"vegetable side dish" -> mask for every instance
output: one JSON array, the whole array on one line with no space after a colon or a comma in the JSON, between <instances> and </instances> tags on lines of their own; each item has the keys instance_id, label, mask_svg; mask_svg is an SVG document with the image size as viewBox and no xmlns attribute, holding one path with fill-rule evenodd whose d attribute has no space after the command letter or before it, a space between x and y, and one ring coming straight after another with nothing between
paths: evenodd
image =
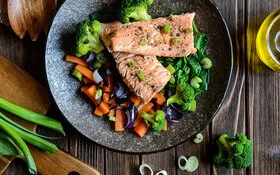
<instances>
[{"instance_id":1,"label":"vegetable side dish","mask_svg":"<svg viewBox=\"0 0 280 175\"><path fill-rule=\"evenodd\" d=\"M152 19L148 12L148 7L154 2L151 0L122 0L119 15L119 20L107 23L100 23L102 14L96 12L90 15L90 19L79 23L76 30L76 38L72 55L66 55L66 61L76 63L75 68L72 73L78 80L82 82L81 91L89 97L94 105L94 115L99 116L107 115L110 121L114 122L115 131L123 131L127 128L134 128L134 131L142 138L150 126L153 131L159 132L167 129L167 122L178 122L185 111L196 111L196 102L195 97L208 89L209 77L209 70L212 65L211 60L205 56L204 52L208 41L207 35L199 32L194 22L195 13L189 13L178 15L173 15Z\"/></svg>"}]
</instances>

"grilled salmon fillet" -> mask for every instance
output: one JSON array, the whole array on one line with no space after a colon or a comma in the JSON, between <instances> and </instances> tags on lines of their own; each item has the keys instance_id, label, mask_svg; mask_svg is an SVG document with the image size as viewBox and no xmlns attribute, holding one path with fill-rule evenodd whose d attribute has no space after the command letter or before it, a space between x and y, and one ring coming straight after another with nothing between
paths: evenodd
<instances>
[{"instance_id":1,"label":"grilled salmon fillet","mask_svg":"<svg viewBox=\"0 0 280 175\"><path fill-rule=\"evenodd\" d=\"M144 104L148 103L155 95L158 92L163 89L169 80L171 76L170 72L164 67L160 63L155 56L144 56L121 52L112 52L116 62L117 68L119 72L123 78L123 80L132 92L133 92L138 96L142 98Z\"/></svg>"},{"instance_id":2,"label":"grilled salmon fillet","mask_svg":"<svg viewBox=\"0 0 280 175\"><path fill-rule=\"evenodd\" d=\"M114 35L115 31L119 29L122 24L119 22L111 22L113 23L102 24L102 29L100 33L100 37L107 49L112 52L112 54L116 62L116 66L124 81L131 91L135 93L138 96L142 98L144 104L148 103L154 96L158 92L166 85L169 80L171 76L170 72L164 67L160 63L155 56L146 56L128 53L122 52L115 52L111 50L110 46L110 38ZM143 77L138 75L143 74Z\"/></svg>"},{"instance_id":3,"label":"grilled salmon fillet","mask_svg":"<svg viewBox=\"0 0 280 175\"><path fill-rule=\"evenodd\" d=\"M116 31L110 35L107 41L107 45L110 51L131 53L135 54L153 56L178 57L182 57L187 56L196 52L196 48L194 46L194 38L192 28L192 23L195 13L186 13L188 14L176 15L165 18L158 18L151 20L147 20L135 22L124 24L115 24L118 26Z\"/></svg>"}]
</instances>

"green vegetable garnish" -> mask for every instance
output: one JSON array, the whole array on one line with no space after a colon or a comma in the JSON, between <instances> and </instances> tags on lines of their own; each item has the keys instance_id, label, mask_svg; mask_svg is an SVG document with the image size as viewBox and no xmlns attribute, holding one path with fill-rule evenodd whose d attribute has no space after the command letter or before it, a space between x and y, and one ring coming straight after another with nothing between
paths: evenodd
<instances>
[{"instance_id":1,"label":"green vegetable garnish","mask_svg":"<svg viewBox=\"0 0 280 175\"><path fill-rule=\"evenodd\" d=\"M224 166L229 169L238 169L238 170L249 167L252 161L252 155L253 145L252 141L248 140L246 135L242 133L238 133L233 137L229 135L225 134L223 134L217 139L216 143L218 148L218 152L213 158L214 164L218 167Z\"/></svg>"},{"instance_id":2,"label":"green vegetable garnish","mask_svg":"<svg viewBox=\"0 0 280 175\"><path fill-rule=\"evenodd\" d=\"M168 71L172 74L177 70L173 69L175 68L170 64L165 68L169 70Z\"/></svg>"},{"instance_id":3,"label":"green vegetable garnish","mask_svg":"<svg viewBox=\"0 0 280 175\"><path fill-rule=\"evenodd\" d=\"M199 132L196 136L196 137L193 141L196 143L201 143L203 139L203 135L200 133Z\"/></svg>"},{"instance_id":4,"label":"green vegetable garnish","mask_svg":"<svg viewBox=\"0 0 280 175\"><path fill-rule=\"evenodd\" d=\"M72 75L78 79L80 81L82 81L82 74L75 69L74 69L72 73Z\"/></svg>"},{"instance_id":5,"label":"green vegetable garnish","mask_svg":"<svg viewBox=\"0 0 280 175\"><path fill-rule=\"evenodd\" d=\"M162 29L162 32L167 33L169 33L171 30L171 26L169 25L164 25Z\"/></svg>"},{"instance_id":6,"label":"green vegetable garnish","mask_svg":"<svg viewBox=\"0 0 280 175\"><path fill-rule=\"evenodd\" d=\"M145 79L145 75L141 72L140 72L137 74L140 79L140 80L144 80Z\"/></svg>"},{"instance_id":7,"label":"green vegetable garnish","mask_svg":"<svg viewBox=\"0 0 280 175\"><path fill-rule=\"evenodd\" d=\"M102 67L102 63L101 63L97 60L93 63L93 67L97 69L101 68Z\"/></svg>"},{"instance_id":8,"label":"green vegetable garnish","mask_svg":"<svg viewBox=\"0 0 280 175\"><path fill-rule=\"evenodd\" d=\"M149 114L145 112L141 112L141 117L143 117L145 121L148 125L148 126L152 126L153 130L159 132L163 129L165 121L165 113L163 111L159 110L158 110L153 113L154 114Z\"/></svg>"},{"instance_id":9,"label":"green vegetable garnish","mask_svg":"<svg viewBox=\"0 0 280 175\"><path fill-rule=\"evenodd\" d=\"M10 137L5 133L1 131L0 132L0 155L4 155L5 156L14 155L18 157L23 158L24 156L24 154L22 152L14 142L11 137Z\"/></svg>"},{"instance_id":10,"label":"green vegetable garnish","mask_svg":"<svg viewBox=\"0 0 280 175\"><path fill-rule=\"evenodd\" d=\"M96 89L95 99L97 100L101 98L102 96L102 89L98 89L97 91Z\"/></svg>"},{"instance_id":11,"label":"green vegetable garnish","mask_svg":"<svg viewBox=\"0 0 280 175\"><path fill-rule=\"evenodd\" d=\"M116 121L116 117L114 116L109 116L109 120L115 122Z\"/></svg>"},{"instance_id":12,"label":"green vegetable garnish","mask_svg":"<svg viewBox=\"0 0 280 175\"><path fill-rule=\"evenodd\" d=\"M136 66L136 62L132 61L131 61L128 63L129 67L135 67Z\"/></svg>"},{"instance_id":13,"label":"green vegetable garnish","mask_svg":"<svg viewBox=\"0 0 280 175\"><path fill-rule=\"evenodd\" d=\"M96 55L96 59L102 64L105 64L108 60L108 58L103 54L105 53L100 53Z\"/></svg>"},{"instance_id":14,"label":"green vegetable garnish","mask_svg":"<svg viewBox=\"0 0 280 175\"><path fill-rule=\"evenodd\" d=\"M174 37L176 38L172 38L171 44L174 46L175 45L179 42L178 38Z\"/></svg>"},{"instance_id":15,"label":"green vegetable garnish","mask_svg":"<svg viewBox=\"0 0 280 175\"><path fill-rule=\"evenodd\" d=\"M148 40L146 39L142 39L140 42L141 47L142 46L146 46L148 42Z\"/></svg>"},{"instance_id":16,"label":"green vegetable garnish","mask_svg":"<svg viewBox=\"0 0 280 175\"><path fill-rule=\"evenodd\" d=\"M203 68L206 69L208 69L212 67L212 61L207 57L203 58L200 62L201 63Z\"/></svg>"},{"instance_id":17,"label":"green vegetable garnish","mask_svg":"<svg viewBox=\"0 0 280 175\"><path fill-rule=\"evenodd\" d=\"M191 156L188 160L186 171L189 172L193 172L198 168L199 162L197 157L195 156Z\"/></svg>"},{"instance_id":18,"label":"green vegetable garnish","mask_svg":"<svg viewBox=\"0 0 280 175\"><path fill-rule=\"evenodd\" d=\"M196 76L192 78L190 84L191 82L191 86L196 89L200 87L200 84L198 83L202 83L202 79L197 76Z\"/></svg>"},{"instance_id":19,"label":"green vegetable garnish","mask_svg":"<svg viewBox=\"0 0 280 175\"><path fill-rule=\"evenodd\" d=\"M29 110L16 105L7 101L2 98L0 98L0 108L1 108L23 119L40 125L54 130L60 133L64 136L65 136L62 126L60 122L56 120L42 115Z\"/></svg>"},{"instance_id":20,"label":"green vegetable garnish","mask_svg":"<svg viewBox=\"0 0 280 175\"><path fill-rule=\"evenodd\" d=\"M186 33L190 33L193 32L193 29L189 27L189 28L186 29Z\"/></svg>"},{"instance_id":21,"label":"green vegetable garnish","mask_svg":"<svg viewBox=\"0 0 280 175\"><path fill-rule=\"evenodd\" d=\"M169 79L169 83L174 84L176 80L175 80L174 76L171 76L170 81Z\"/></svg>"},{"instance_id":22,"label":"green vegetable garnish","mask_svg":"<svg viewBox=\"0 0 280 175\"><path fill-rule=\"evenodd\" d=\"M188 111L194 112L196 109L196 100L192 100L190 103L190 107L189 107Z\"/></svg>"}]
</instances>

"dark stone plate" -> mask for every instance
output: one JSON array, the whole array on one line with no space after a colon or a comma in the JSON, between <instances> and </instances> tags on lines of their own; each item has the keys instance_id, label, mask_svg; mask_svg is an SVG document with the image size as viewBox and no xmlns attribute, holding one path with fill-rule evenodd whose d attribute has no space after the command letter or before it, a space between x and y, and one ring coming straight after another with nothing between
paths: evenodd
<instances>
[{"instance_id":1,"label":"dark stone plate","mask_svg":"<svg viewBox=\"0 0 280 175\"><path fill-rule=\"evenodd\" d=\"M213 61L213 67L211 70L211 79L208 91L200 95L197 99L197 110L193 113L186 113L179 123L169 124L168 131L159 133L149 131L143 138L139 138L133 131L128 129L124 132L114 132L113 127L111 122L104 118L96 117L92 114L92 105L88 99L79 91L80 83L71 77L70 73L73 69L74 65L64 61L65 54L69 52L76 24L87 18L89 14L97 10L104 10L104 16L108 16L114 19L114 10L118 9L118 2L113 0L67 0L61 7L53 21L48 37L46 49L46 71L50 89L56 103L59 108L69 122L81 133L93 141L110 149L123 152L136 153L148 153L162 151L175 146L185 141L198 132L206 127L219 109L227 90L232 68L232 46L230 37L225 23L215 5L210 0L155 0L150 9L150 13L153 17L166 16L170 14L180 14L186 12L196 12L195 21L200 31L208 34L209 38L209 43L206 53Z\"/></svg>"}]
</instances>

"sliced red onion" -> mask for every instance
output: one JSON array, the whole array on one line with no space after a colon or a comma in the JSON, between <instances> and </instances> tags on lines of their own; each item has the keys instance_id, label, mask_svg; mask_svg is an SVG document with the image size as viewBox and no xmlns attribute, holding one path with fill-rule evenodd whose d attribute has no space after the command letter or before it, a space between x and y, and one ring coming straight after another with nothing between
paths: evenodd
<instances>
[{"instance_id":1,"label":"sliced red onion","mask_svg":"<svg viewBox=\"0 0 280 175\"><path fill-rule=\"evenodd\" d=\"M127 110L126 111L127 121L126 128L132 128L134 123L134 121L136 118L138 114L138 111L136 107L135 107L133 103L129 103L131 104L129 105Z\"/></svg>"},{"instance_id":2,"label":"sliced red onion","mask_svg":"<svg viewBox=\"0 0 280 175\"><path fill-rule=\"evenodd\" d=\"M167 121L175 123L179 121L178 120L183 116L183 114L177 111L170 106L166 107L168 106L165 104L162 106L162 110L165 114L166 118Z\"/></svg>"},{"instance_id":3,"label":"sliced red onion","mask_svg":"<svg viewBox=\"0 0 280 175\"><path fill-rule=\"evenodd\" d=\"M98 69L96 69L93 74L93 77L97 84L103 81L103 79L100 74L99 75Z\"/></svg>"}]
</instances>

